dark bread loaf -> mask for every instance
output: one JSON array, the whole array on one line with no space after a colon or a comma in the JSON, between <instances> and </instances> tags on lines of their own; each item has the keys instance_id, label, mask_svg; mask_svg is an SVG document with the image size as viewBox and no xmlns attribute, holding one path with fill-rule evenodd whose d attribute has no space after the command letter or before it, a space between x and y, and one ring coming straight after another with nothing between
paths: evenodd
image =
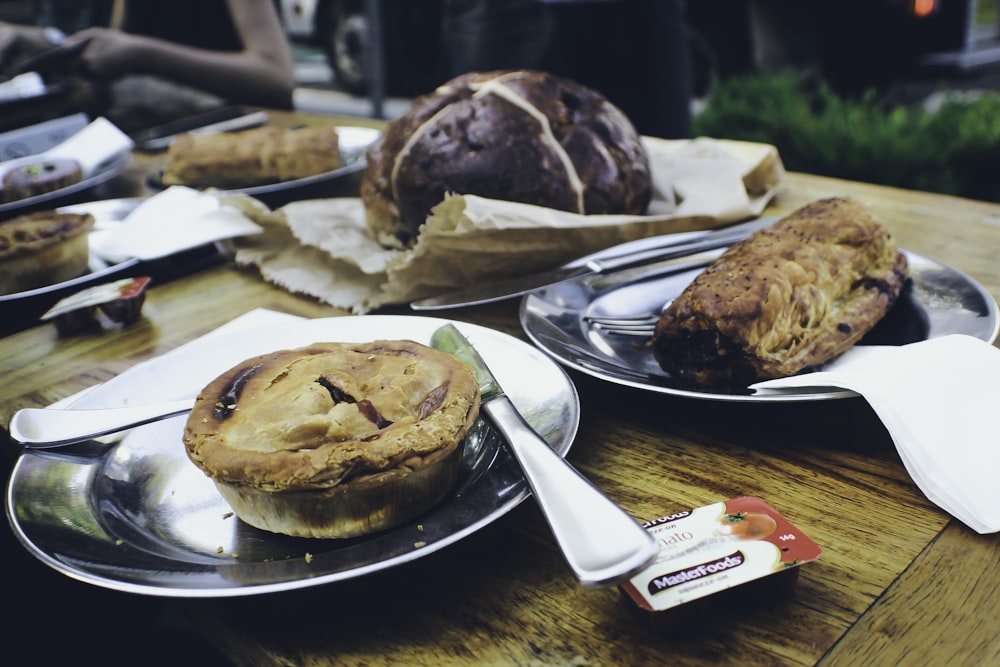
<instances>
[{"instance_id":1,"label":"dark bread loaf","mask_svg":"<svg viewBox=\"0 0 1000 667\"><path fill-rule=\"evenodd\" d=\"M546 73L520 70L465 74L416 99L406 113L390 123L379 139L369 149L361 189L368 225L382 245L402 248L412 245L431 208L444 199L445 193L470 194L589 214L644 214L652 197L648 158L639 136L626 116L596 91Z\"/></svg>"},{"instance_id":2,"label":"dark bread loaf","mask_svg":"<svg viewBox=\"0 0 1000 667\"><path fill-rule=\"evenodd\" d=\"M728 249L691 283L662 313L652 339L653 352L660 366L671 375L705 385L743 385L758 380L787 376L827 362L853 346L887 313L904 287L908 262L887 231L862 204L847 198L831 198L813 202Z\"/></svg>"}]
</instances>

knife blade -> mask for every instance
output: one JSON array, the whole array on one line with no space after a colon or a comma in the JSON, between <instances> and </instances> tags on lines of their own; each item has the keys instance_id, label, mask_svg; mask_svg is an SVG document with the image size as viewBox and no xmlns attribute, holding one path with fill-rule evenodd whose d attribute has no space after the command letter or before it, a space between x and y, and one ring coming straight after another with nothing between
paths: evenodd
<instances>
[{"instance_id":1,"label":"knife blade","mask_svg":"<svg viewBox=\"0 0 1000 667\"><path fill-rule=\"evenodd\" d=\"M420 311L479 305L515 297L564 281L599 274L608 273L660 261L682 257L731 245L776 222L777 217L766 217L735 225L719 230L707 231L693 238L685 234L680 240L666 235L661 243L635 250L593 258L580 264L572 264L527 275L498 280L449 293L416 300L410 303L411 309Z\"/></svg>"},{"instance_id":2,"label":"knife blade","mask_svg":"<svg viewBox=\"0 0 1000 667\"><path fill-rule=\"evenodd\" d=\"M631 576L649 565L657 556L659 547L645 529L551 448L518 411L476 349L454 325L449 323L436 330L431 337L431 347L453 355L472 368L480 385L482 399L481 410L502 436L521 468L535 498L560 546L567 564L581 583L591 586L615 583Z\"/></svg>"}]
</instances>

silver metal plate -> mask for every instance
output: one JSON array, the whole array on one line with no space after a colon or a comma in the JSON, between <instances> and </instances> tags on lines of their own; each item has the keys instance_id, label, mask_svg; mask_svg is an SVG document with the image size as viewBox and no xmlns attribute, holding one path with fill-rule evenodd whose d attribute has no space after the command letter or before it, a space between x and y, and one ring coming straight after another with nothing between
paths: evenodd
<instances>
[{"instance_id":1,"label":"silver metal plate","mask_svg":"<svg viewBox=\"0 0 1000 667\"><path fill-rule=\"evenodd\" d=\"M758 394L746 387L707 388L686 383L663 372L641 337L608 334L588 322L589 317L626 317L658 314L702 271L703 267L671 275L658 275L647 267L561 283L530 293L521 300L520 319L525 332L538 347L569 368L614 383L671 395L722 401L751 402L796 402L855 397L853 392L837 389ZM1000 331L997 302L991 294L974 280L956 269L906 250L912 280L891 311L860 344L903 344L954 333L966 334L993 343ZM605 253L621 252L620 246L577 261L581 263ZM645 239L624 244L630 248L656 240Z\"/></svg>"},{"instance_id":2,"label":"silver metal plate","mask_svg":"<svg viewBox=\"0 0 1000 667\"><path fill-rule=\"evenodd\" d=\"M21 543L40 560L70 577L114 590L169 597L221 597L267 593L319 585L379 571L431 554L481 529L515 508L530 492L516 462L493 429L481 420L466 441L464 466L458 483L446 499L412 522L378 534L346 540L292 538L255 529L236 519L209 479L187 459L181 437L185 416L133 429L115 444L95 443L46 452L23 452L14 466L6 495L8 519ZM192 397L218 373L255 354L323 341L363 341L405 338L428 344L433 331L450 320L412 316L375 315L298 320L205 338L139 365L79 396L70 407L91 408ZM539 350L509 335L475 325L453 322L496 370L497 378L526 419L562 457L570 448L579 423L579 399L565 371Z\"/></svg>"}]
</instances>

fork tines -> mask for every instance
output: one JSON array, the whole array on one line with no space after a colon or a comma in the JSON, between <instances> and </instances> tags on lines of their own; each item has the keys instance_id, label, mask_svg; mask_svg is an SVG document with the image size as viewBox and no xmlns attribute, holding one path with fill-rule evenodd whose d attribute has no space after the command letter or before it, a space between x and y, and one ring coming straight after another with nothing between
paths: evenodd
<instances>
[{"instance_id":1,"label":"fork tines","mask_svg":"<svg viewBox=\"0 0 1000 667\"><path fill-rule=\"evenodd\" d=\"M584 321L591 327L609 335L616 335L648 337L652 335L656 323L659 319L659 315L637 315L639 316L618 317L584 316Z\"/></svg>"}]
</instances>

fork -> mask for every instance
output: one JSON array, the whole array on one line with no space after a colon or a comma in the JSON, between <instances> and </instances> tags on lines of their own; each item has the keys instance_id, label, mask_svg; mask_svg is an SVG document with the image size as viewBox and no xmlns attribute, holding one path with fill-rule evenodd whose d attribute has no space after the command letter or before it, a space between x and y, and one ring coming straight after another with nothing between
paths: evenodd
<instances>
[{"instance_id":1,"label":"fork","mask_svg":"<svg viewBox=\"0 0 1000 667\"><path fill-rule=\"evenodd\" d=\"M616 317L596 316L584 316L584 321L591 327L609 335L620 335L625 336L648 337L652 335L656 324L660 316L656 314Z\"/></svg>"}]
</instances>

